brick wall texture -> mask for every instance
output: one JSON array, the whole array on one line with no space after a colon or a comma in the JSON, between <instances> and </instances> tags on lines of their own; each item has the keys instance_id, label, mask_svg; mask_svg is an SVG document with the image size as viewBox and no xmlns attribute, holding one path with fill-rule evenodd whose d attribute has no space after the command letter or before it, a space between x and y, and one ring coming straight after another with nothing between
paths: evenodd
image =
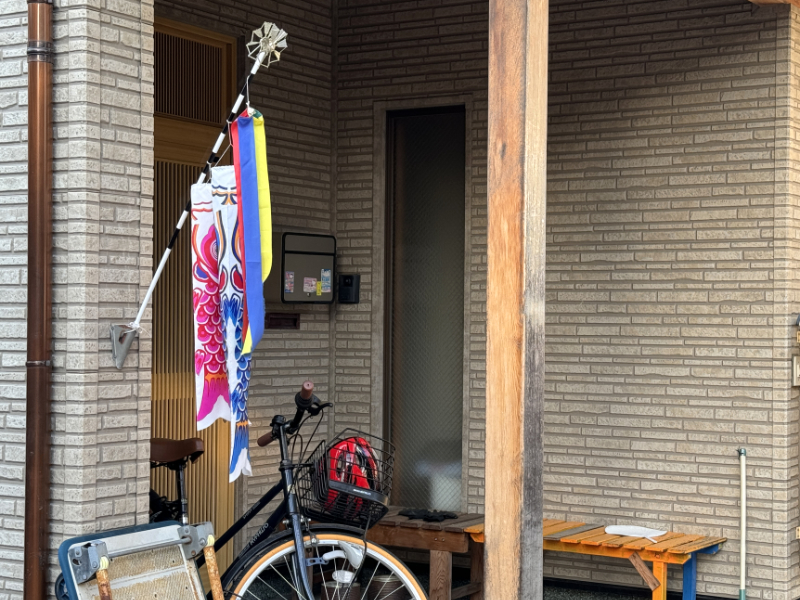
<instances>
[{"instance_id":1,"label":"brick wall texture","mask_svg":"<svg viewBox=\"0 0 800 600\"><path fill-rule=\"evenodd\" d=\"M700 562L700 590L711 595L734 595L738 587L738 447L747 447L750 479L748 558L750 597L797 598L797 549L792 534L797 522L797 392L788 386L798 259L792 219L796 218L796 106L795 67L796 12L755 7L747 2L605 2L598 4L555 1L551 3L551 35L548 226L546 508L550 515L590 521L634 523L729 537L720 556ZM588 563L554 555L547 563L547 575L631 584L638 580L623 565L597 562L589 576Z\"/></svg>"},{"instance_id":2,"label":"brick wall texture","mask_svg":"<svg viewBox=\"0 0 800 600\"><path fill-rule=\"evenodd\" d=\"M55 2L54 128L53 383L53 440L51 482L51 545L55 548L64 538L103 529L147 522L150 367L147 335L120 372L111 364L109 323L132 321L152 269L152 5L147 1L108 0L101 2ZM2 309L2 435L2 483L0 487L0 598L20 598L23 585L21 555L24 508L26 245L26 169L27 67L25 53L27 19L25 2L13 0L0 3L2 129L0 136L2 234L0 305ZM55 557L53 553L50 575L56 576Z\"/></svg>"},{"instance_id":3,"label":"brick wall texture","mask_svg":"<svg viewBox=\"0 0 800 600\"><path fill-rule=\"evenodd\" d=\"M800 597L800 554L792 532L800 523L798 476L798 395L789 378L798 301L800 187L798 183L800 108L800 12L787 6L757 7L744 0L551 0L545 497L547 516L613 524L633 523L728 537L723 553L700 561L699 593L736 597L738 589L738 447L747 446L750 467L749 598L784 600ZM319 435L348 426L377 429L380 403L383 263L381 117L386 109L459 103L468 106L468 187L464 509L483 510L487 61L488 2L475 0L254 2L157 0L154 14L242 38L266 19L288 30L290 46L280 63L257 77L250 99L266 116L275 230L335 234L338 244L337 270L362 274L360 305L303 308L300 331L268 331L254 359L250 414L253 440L266 431L272 414L290 411L297 386L309 376L337 408ZM149 427L149 339L146 325L141 344L121 372L111 367L107 325L131 320L152 270L152 5L137 1L56 4L55 382L53 544L66 535L144 521ZM24 435L25 239L25 4L14 0L0 2L0 113L0 212L0 287L2 384L0 388L0 562L0 599L19 597ZM546 576L641 586L641 581L627 563L546 555ZM251 448L255 475L239 483L240 509L254 502L276 478L278 449ZM669 589L681 589L679 570L673 571Z\"/></svg>"}]
</instances>

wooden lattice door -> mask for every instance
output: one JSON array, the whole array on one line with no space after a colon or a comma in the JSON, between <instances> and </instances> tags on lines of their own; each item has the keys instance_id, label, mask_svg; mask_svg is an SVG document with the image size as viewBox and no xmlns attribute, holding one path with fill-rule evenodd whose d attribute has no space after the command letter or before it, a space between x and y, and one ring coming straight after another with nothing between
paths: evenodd
<instances>
[{"instance_id":1,"label":"wooden lattice door","mask_svg":"<svg viewBox=\"0 0 800 600\"><path fill-rule=\"evenodd\" d=\"M189 196L191 186L197 179L231 103L234 86L234 40L211 32L158 19L155 30L155 78L154 269ZM229 423L220 421L199 433L196 428L193 368L193 341L190 224L186 222L153 296L152 405L151 436L178 439L200 436L205 442L205 455L187 469L187 489L189 497L189 517L191 522L211 521L218 536L234 522L234 485L227 482L230 447ZM174 474L162 468L151 471L151 485L155 491L170 498L176 496ZM226 568L232 559L232 548L230 544L219 553L220 568Z\"/></svg>"}]
</instances>

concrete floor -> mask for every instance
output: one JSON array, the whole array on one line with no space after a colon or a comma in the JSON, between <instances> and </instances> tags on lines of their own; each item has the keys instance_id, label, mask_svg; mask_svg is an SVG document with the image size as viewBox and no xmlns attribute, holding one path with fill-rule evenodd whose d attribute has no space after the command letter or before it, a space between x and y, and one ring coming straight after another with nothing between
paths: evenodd
<instances>
[{"instance_id":1,"label":"concrete floor","mask_svg":"<svg viewBox=\"0 0 800 600\"><path fill-rule=\"evenodd\" d=\"M642 589L641 594L633 593L614 593L585 589L575 589L564 586L545 583L544 590L544 600L646 600L652 597L649 591Z\"/></svg>"}]
</instances>

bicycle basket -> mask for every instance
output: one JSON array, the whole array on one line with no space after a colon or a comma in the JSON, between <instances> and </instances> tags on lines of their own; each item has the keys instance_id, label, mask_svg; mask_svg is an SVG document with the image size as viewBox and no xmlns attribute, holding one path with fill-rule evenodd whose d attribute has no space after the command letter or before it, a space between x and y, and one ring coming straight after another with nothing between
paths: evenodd
<instances>
[{"instance_id":1,"label":"bicycle basket","mask_svg":"<svg viewBox=\"0 0 800 600\"><path fill-rule=\"evenodd\" d=\"M393 446L380 438L348 428L327 444L323 441L313 452L310 461L297 471L295 482L298 497L304 513L308 518L324 522L333 522L365 528L375 524L387 513L391 488L394 453Z\"/></svg>"}]
</instances>

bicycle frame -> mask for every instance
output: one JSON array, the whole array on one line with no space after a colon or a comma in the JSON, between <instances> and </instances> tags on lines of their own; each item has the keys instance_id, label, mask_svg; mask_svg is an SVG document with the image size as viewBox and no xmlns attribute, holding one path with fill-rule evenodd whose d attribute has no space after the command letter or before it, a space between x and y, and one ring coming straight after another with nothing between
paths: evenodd
<instances>
[{"instance_id":1,"label":"bicycle frame","mask_svg":"<svg viewBox=\"0 0 800 600\"><path fill-rule=\"evenodd\" d=\"M305 548L303 540L303 528L307 523L300 510L300 505L294 490L294 470L296 466L291 460L288 447L288 438L286 430L288 424L283 416L276 416L273 420L273 428L280 445L281 460L279 468L282 480L276 484L252 506L227 530L215 541L214 550L218 551L223 547L240 531L266 506L282 492L284 496L282 502L238 555L223 576L225 578L238 559L246 555L248 551L269 537L284 519L288 519L288 524L292 530L295 544L295 561L305 556ZM302 587L309 600L314 598L311 585L305 565L296 565ZM199 569L205 562L205 558L201 555L196 562Z\"/></svg>"}]
</instances>

